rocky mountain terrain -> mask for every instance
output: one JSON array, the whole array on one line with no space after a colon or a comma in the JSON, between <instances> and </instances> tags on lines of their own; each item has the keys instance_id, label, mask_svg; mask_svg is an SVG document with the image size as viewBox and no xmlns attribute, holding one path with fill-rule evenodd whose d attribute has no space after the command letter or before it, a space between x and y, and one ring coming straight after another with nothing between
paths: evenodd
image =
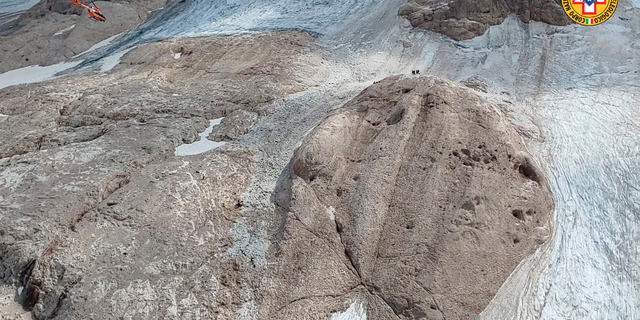
<instances>
[{"instance_id":1,"label":"rocky mountain terrain","mask_svg":"<svg viewBox=\"0 0 640 320\"><path fill-rule=\"evenodd\" d=\"M173 40L144 46L124 56L122 65L110 76L74 76L41 84L3 89L0 112L9 116L0 126L2 135L2 265L5 282L18 289L17 301L38 319L101 317L184 318L194 314L204 318L228 318L240 311L250 291L260 318L300 319L312 305L319 320L343 308L344 296L360 297L373 318L430 319L478 315L516 265L549 236L552 202L544 177L526 153L518 136L498 110L469 89L433 78L389 78L369 88L320 124L299 147L275 189L276 210L264 221L270 242L267 254L261 261L242 250L233 255L234 231L241 220L250 218L241 195L246 192L256 165L254 151L233 144L220 150L186 158L173 155L174 148L184 142L191 142L206 125L206 120L229 115L217 130L230 133L221 139L232 141L251 130L258 117L268 117L275 101L316 84L303 80L320 58L307 53L311 37L303 33L285 32L241 38L225 37Z\"/></svg>"},{"instance_id":2,"label":"rocky mountain terrain","mask_svg":"<svg viewBox=\"0 0 640 320\"><path fill-rule=\"evenodd\" d=\"M630 318L636 313L640 257L637 253L637 173L640 130L637 113L639 63L637 56L640 3L621 0L615 19L595 28L567 24L556 17L556 1L489 1L483 9L472 3L398 0L313 2L295 0L226 2L197 0L166 3L167 8L139 18L140 26L100 48L71 59L73 68L41 77L45 82L6 87L11 72L0 76L0 319L27 319L557 319ZM46 0L6 27L0 45L17 44L18 34L47 38L47 20L76 18L63 3ZM164 5L156 1L110 3L146 11ZM27 64L21 55L7 53L0 61L9 69ZM414 15L425 19L436 12L441 25L413 24Z\"/></svg>"},{"instance_id":3,"label":"rocky mountain terrain","mask_svg":"<svg viewBox=\"0 0 640 320\"><path fill-rule=\"evenodd\" d=\"M562 9L561 0L484 0L480 1L462 0L443 1L437 0L412 0L399 8L399 15L404 16L409 20L412 26L442 33L456 40L470 39L484 33L490 26L502 23L509 14L516 14L523 22L540 21L554 25L566 25L571 22Z\"/></svg>"},{"instance_id":4,"label":"rocky mountain terrain","mask_svg":"<svg viewBox=\"0 0 640 320\"><path fill-rule=\"evenodd\" d=\"M89 17L85 9L78 6L73 6L69 0L46 0L39 3L25 12L18 19L0 27L0 73L10 70L31 65L38 65L45 66L60 62L84 52L94 45L108 38L133 28L145 21L152 12L165 6L166 0L104 2L96 0L95 5L103 11L107 17L106 22L98 23Z\"/></svg>"},{"instance_id":5,"label":"rocky mountain terrain","mask_svg":"<svg viewBox=\"0 0 640 320\"><path fill-rule=\"evenodd\" d=\"M184 158L174 156L175 146L192 141L208 125L206 119L221 117L236 109L265 113L260 109L265 103L301 89L299 84L284 76L295 68L294 59L302 53L311 37L294 32L241 39L229 37L166 42L147 46L126 58L133 65L107 77L97 76L71 77L40 85L8 88L1 93L1 112L10 116L1 123L2 143L2 252L1 256L3 281L14 284L19 292L16 300L37 318L112 318L151 317L182 318L197 314L206 318L228 318L243 301L240 293L243 271L251 266L236 261L227 251L233 243L229 231L240 216L240 196L251 179L252 165L250 150L239 149ZM246 59L234 52L261 53L264 58ZM201 61L219 61L202 69ZM209 91L197 86L196 82L206 82ZM250 85L254 95L244 95ZM171 52L183 52L179 60ZM200 281L193 278L194 271L200 274ZM193 290L192 285L200 286L201 293ZM195 86L189 90L186 81Z\"/></svg>"}]
</instances>

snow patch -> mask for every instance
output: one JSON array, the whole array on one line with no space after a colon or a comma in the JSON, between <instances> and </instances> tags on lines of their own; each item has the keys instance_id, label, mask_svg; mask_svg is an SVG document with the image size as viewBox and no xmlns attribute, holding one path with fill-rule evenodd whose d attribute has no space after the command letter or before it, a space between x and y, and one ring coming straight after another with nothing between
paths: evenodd
<instances>
[{"instance_id":1,"label":"snow patch","mask_svg":"<svg viewBox=\"0 0 640 320\"><path fill-rule=\"evenodd\" d=\"M327 214L328 214L330 219L333 221L335 221L335 217L336 209L331 206L330 205L327 209Z\"/></svg>"},{"instance_id":2,"label":"snow patch","mask_svg":"<svg viewBox=\"0 0 640 320\"><path fill-rule=\"evenodd\" d=\"M45 67L39 66L30 66L13 70L0 74L0 89L19 84L26 84L39 82L57 78L56 74L78 65L83 61L76 61L74 62L64 62Z\"/></svg>"},{"instance_id":3,"label":"snow patch","mask_svg":"<svg viewBox=\"0 0 640 320\"><path fill-rule=\"evenodd\" d=\"M59 31L54 34L54 36L62 35L63 34L70 31L74 28L75 28L76 25L74 24L70 26Z\"/></svg>"},{"instance_id":4,"label":"snow patch","mask_svg":"<svg viewBox=\"0 0 640 320\"><path fill-rule=\"evenodd\" d=\"M176 60L180 58L182 54L181 52L177 52L179 53L175 53L173 56L175 60L176 58Z\"/></svg>"},{"instance_id":5,"label":"snow patch","mask_svg":"<svg viewBox=\"0 0 640 320\"><path fill-rule=\"evenodd\" d=\"M136 47L132 47L115 53L111 55L104 58L102 62L102 64L100 68L100 72L108 72L120 63L121 59L125 54L134 49Z\"/></svg>"},{"instance_id":6,"label":"snow patch","mask_svg":"<svg viewBox=\"0 0 640 320\"><path fill-rule=\"evenodd\" d=\"M225 144L225 142L218 142L212 141L207 138L211 133L216 125L219 125L223 118L216 119L210 120L210 125L204 132L200 134L200 140L197 141L190 144L184 144L176 148L175 155L180 156L197 155L217 148Z\"/></svg>"},{"instance_id":7,"label":"snow patch","mask_svg":"<svg viewBox=\"0 0 640 320\"><path fill-rule=\"evenodd\" d=\"M83 60L63 62L48 66L42 66L34 65L16 69L0 74L0 89L15 85L35 83L54 79L58 78L57 74L81 64ZM101 71L105 72L110 70L120 62L121 57L134 48L130 48L119 52L111 56L105 58L101 67ZM96 44L87 50L71 58L72 59L92 51L109 45L120 33L104 40Z\"/></svg>"},{"instance_id":8,"label":"snow patch","mask_svg":"<svg viewBox=\"0 0 640 320\"><path fill-rule=\"evenodd\" d=\"M8 116L6 115L0 114L0 122L2 122L8 118Z\"/></svg>"},{"instance_id":9,"label":"snow patch","mask_svg":"<svg viewBox=\"0 0 640 320\"><path fill-rule=\"evenodd\" d=\"M359 301L354 301L348 309L343 312L337 312L333 314L330 320L366 320L367 316L366 311L362 303L358 302Z\"/></svg>"}]
</instances>

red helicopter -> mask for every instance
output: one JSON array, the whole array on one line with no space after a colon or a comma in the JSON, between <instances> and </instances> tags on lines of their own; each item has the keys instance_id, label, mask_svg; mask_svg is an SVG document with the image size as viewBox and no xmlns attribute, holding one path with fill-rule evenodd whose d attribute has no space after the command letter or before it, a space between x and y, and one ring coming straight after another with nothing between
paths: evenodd
<instances>
[{"instance_id":1,"label":"red helicopter","mask_svg":"<svg viewBox=\"0 0 640 320\"><path fill-rule=\"evenodd\" d=\"M93 7L90 7L82 3L78 0L71 0L72 5L78 5L83 7L87 9L90 16L94 19L98 21L105 22L106 20L105 16L102 13L92 1Z\"/></svg>"}]
</instances>

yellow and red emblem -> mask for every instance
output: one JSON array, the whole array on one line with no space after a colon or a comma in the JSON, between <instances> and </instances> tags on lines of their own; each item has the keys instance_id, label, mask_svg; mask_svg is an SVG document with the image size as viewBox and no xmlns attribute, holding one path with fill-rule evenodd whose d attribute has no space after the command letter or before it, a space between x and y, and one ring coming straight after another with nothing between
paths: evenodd
<instances>
[{"instance_id":1,"label":"yellow and red emblem","mask_svg":"<svg viewBox=\"0 0 640 320\"><path fill-rule=\"evenodd\" d=\"M565 12L569 17L571 19L578 24L590 26L601 24L610 18L614 13L617 7L618 0L562 0L562 5Z\"/></svg>"}]
</instances>

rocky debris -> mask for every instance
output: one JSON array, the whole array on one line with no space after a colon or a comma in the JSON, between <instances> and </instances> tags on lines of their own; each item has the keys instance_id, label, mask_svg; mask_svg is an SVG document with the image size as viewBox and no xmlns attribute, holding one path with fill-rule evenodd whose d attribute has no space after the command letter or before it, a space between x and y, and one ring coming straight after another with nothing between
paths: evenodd
<instances>
[{"instance_id":1,"label":"rocky debris","mask_svg":"<svg viewBox=\"0 0 640 320\"><path fill-rule=\"evenodd\" d=\"M258 119L258 115L257 113L244 110L236 110L223 119L220 125L214 127L213 131L209 136L209 140L220 141L227 141L234 140L248 132Z\"/></svg>"},{"instance_id":2,"label":"rocky debris","mask_svg":"<svg viewBox=\"0 0 640 320\"><path fill-rule=\"evenodd\" d=\"M426 29L444 34L456 40L470 39L484 33L490 26L500 24L510 14L514 13L524 22L539 21L554 25L568 25L571 21L562 9L560 0L528 0L524 1L514 0L484 0L480 1L466 0L454 0L450 1L436 0L411 0L399 9L398 14L407 18L413 27Z\"/></svg>"},{"instance_id":3,"label":"rocky debris","mask_svg":"<svg viewBox=\"0 0 640 320\"><path fill-rule=\"evenodd\" d=\"M392 77L370 87L329 117L308 136L295 154L288 177L280 184L275 197L281 209L276 223L278 238L271 257L275 274L272 279L272 304L264 305L263 318L272 318L286 310L284 319L295 319L308 315L307 306L339 296L366 299L369 319L468 319L480 313L521 260L534 251L550 234L549 218L553 207L552 198L544 178L527 153L517 133L498 110L469 89L432 77L408 78ZM275 295L282 298L274 305Z\"/></svg>"},{"instance_id":4,"label":"rocky debris","mask_svg":"<svg viewBox=\"0 0 640 320\"><path fill-rule=\"evenodd\" d=\"M462 84L477 91L484 93L488 93L488 86L489 88L487 81L481 77L475 76L474 76L462 81Z\"/></svg>"},{"instance_id":5,"label":"rocky debris","mask_svg":"<svg viewBox=\"0 0 640 320\"><path fill-rule=\"evenodd\" d=\"M126 1L114 2L96 1L96 5L108 16L106 22L99 22L90 18L84 9L74 6L67 0L42 0L40 3L25 12L16 20L0 27L0 73L14 69L31 65L39 65L44 66L58 63L85 51L99 42L130 29L143 22L148 17L149 11L158 9L165 5L165 0Z\"/></svg>"}]
</instances>

